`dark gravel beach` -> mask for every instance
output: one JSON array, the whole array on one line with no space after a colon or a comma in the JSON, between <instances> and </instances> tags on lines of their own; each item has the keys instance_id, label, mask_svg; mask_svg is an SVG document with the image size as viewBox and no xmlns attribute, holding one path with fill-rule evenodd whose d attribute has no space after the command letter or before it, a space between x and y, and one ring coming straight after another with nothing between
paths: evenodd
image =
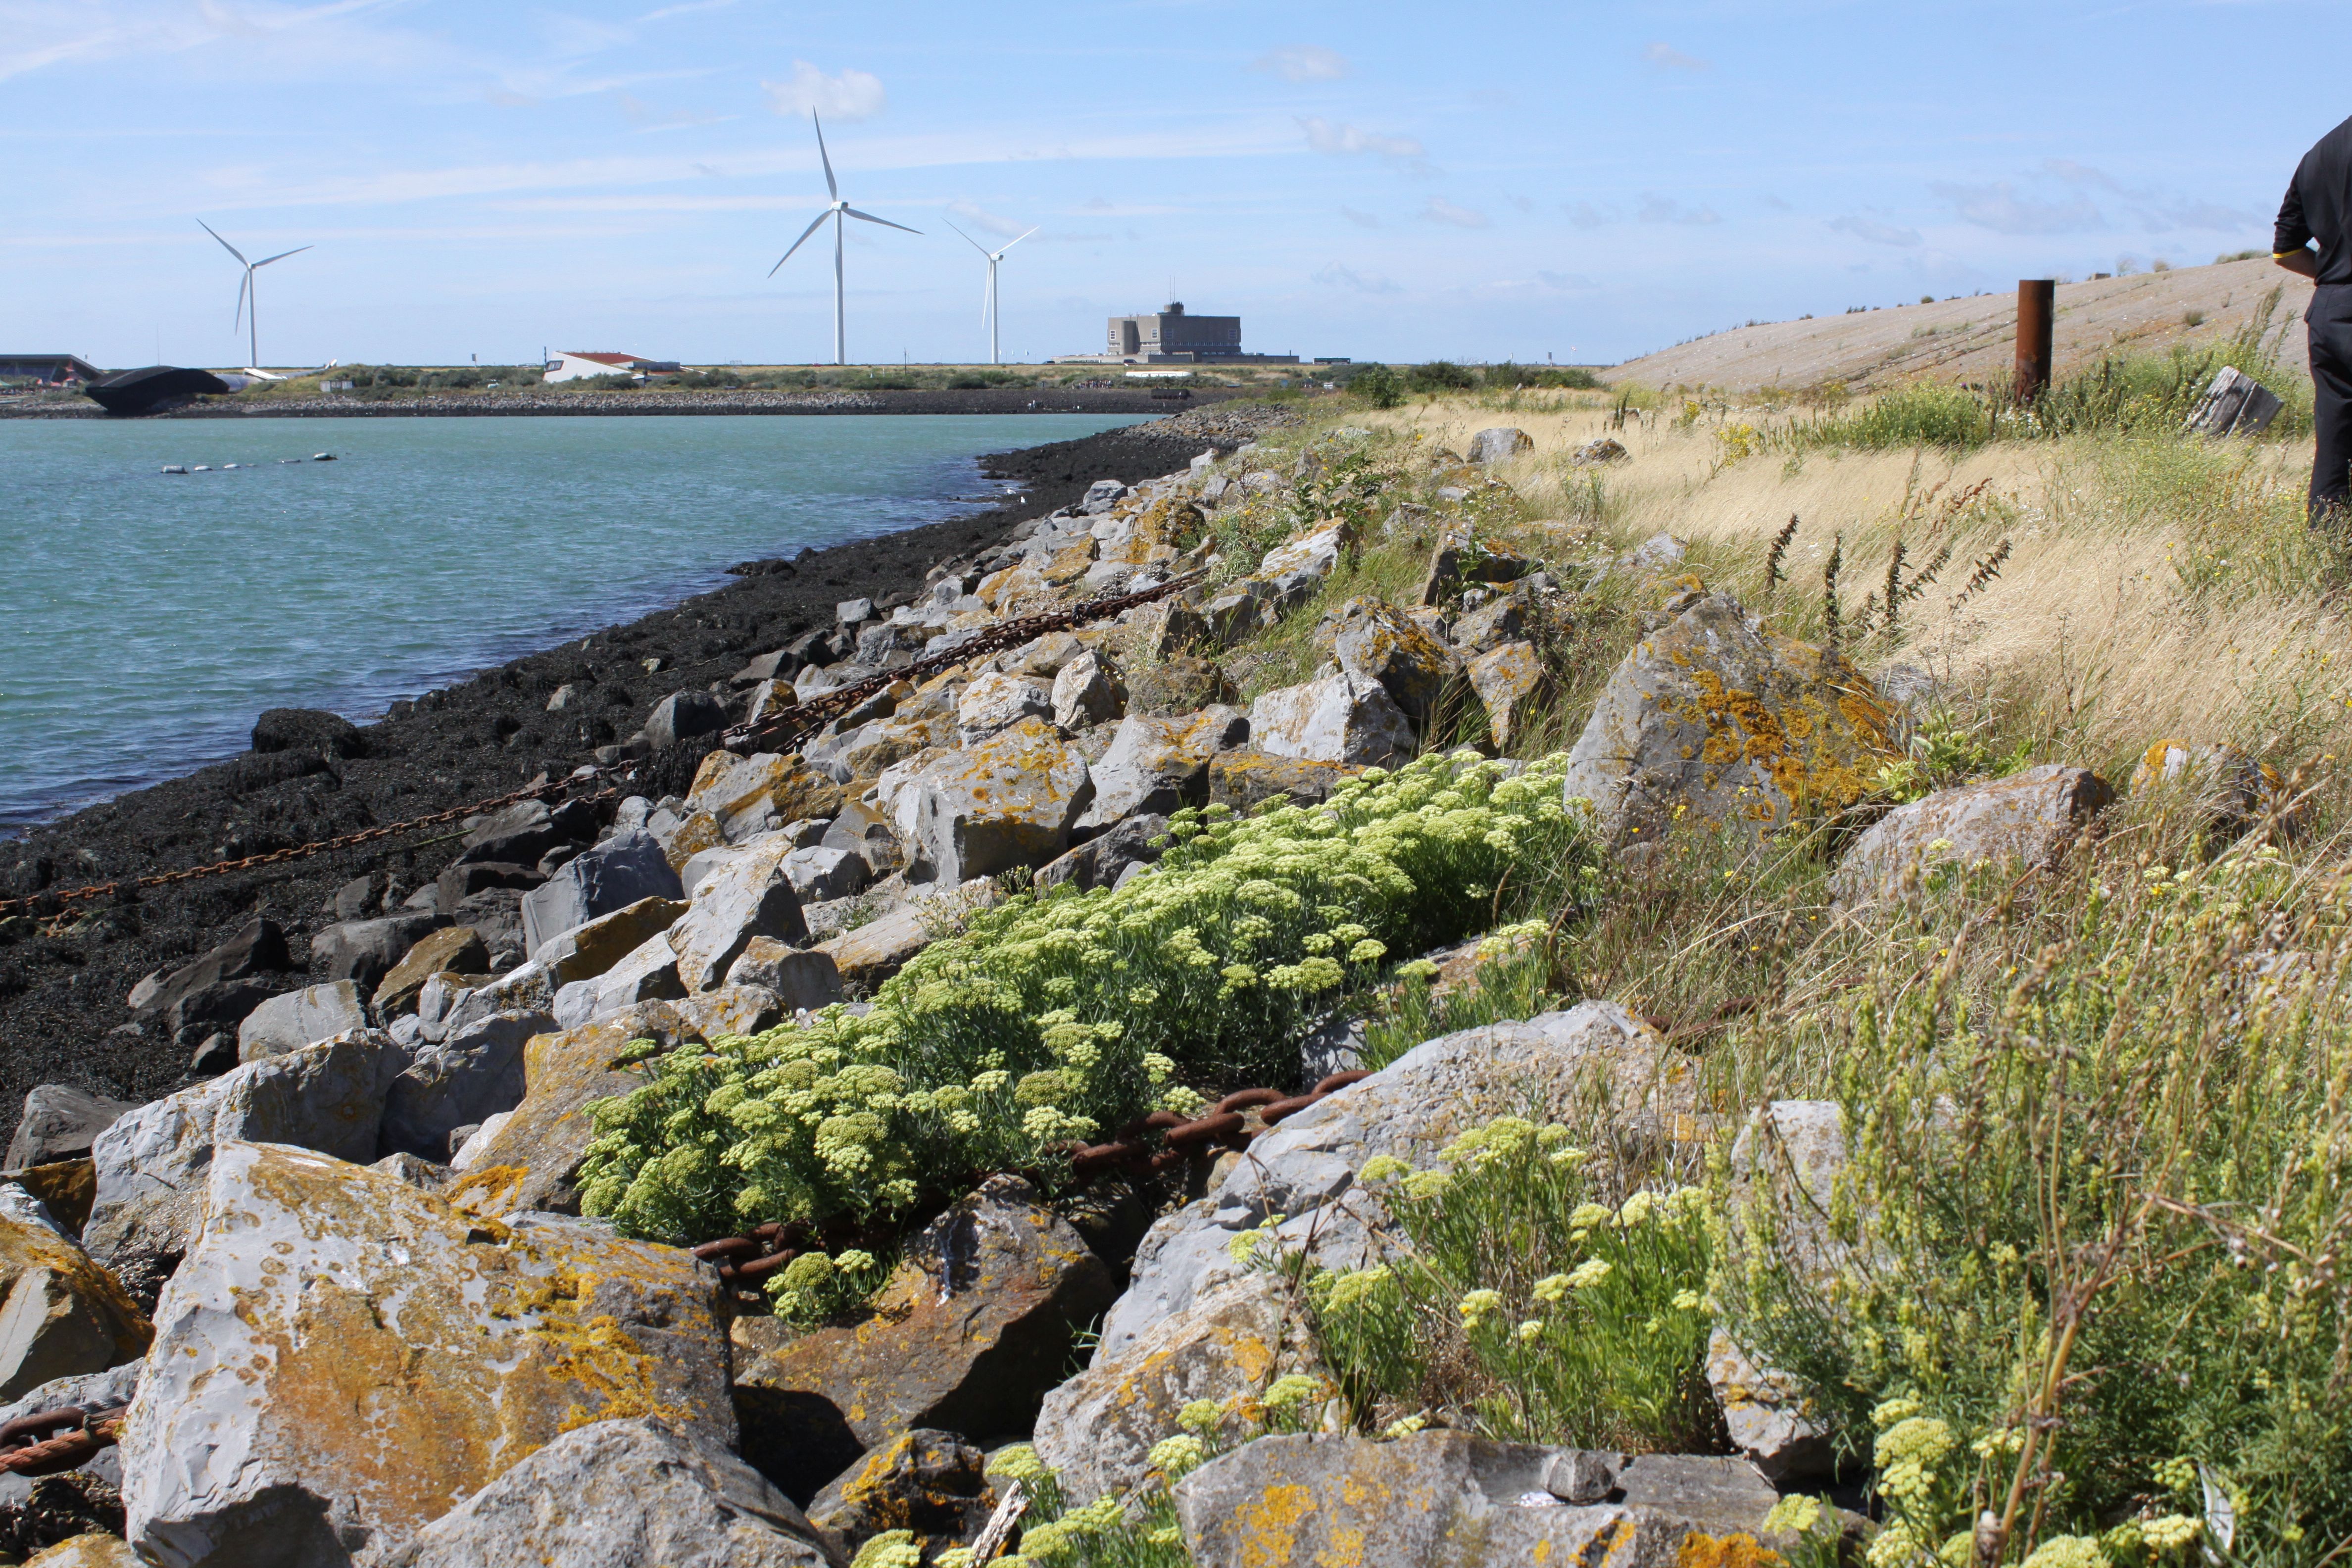
<instances>
[{"instance_id":1,"label":"dark gravel beach","mask_svg":"<svg viewBox=\"0 0 2352 1568\"><path fill-rule=\"evenodd\" d=\"M542 772L558 778L639 726L667 694L706 687L805 632L831 626L838 600L920 592L929 567L992 546L1017 522L1072 502L1097 478L1134 480L1180 468L1207 445L1234 446L1216 410L982 458L985 472L1024 487L1005 505L961 518L747 569L729 584L649 616L529 656L394 707L392 716L332 742L245 754L57 821L0 846L0 895L15 897L254 855L440 811L516 790ZM289 939L290 970L261 980L277 990L309 983L309 936L332 921L335 890L362 875L411 889L433 879L458 851L456 824L377 845L0 920L0 1129L13 1128L26 1089L57 1080L119 1100L148 1100L186 1080L191 1052L162 1019L135 1020L124 998L144 974L187 963L261 915L278 922ZM590 692L589 700L551 714L548 696L567 683Z\"/></svg>"}]
</instances>

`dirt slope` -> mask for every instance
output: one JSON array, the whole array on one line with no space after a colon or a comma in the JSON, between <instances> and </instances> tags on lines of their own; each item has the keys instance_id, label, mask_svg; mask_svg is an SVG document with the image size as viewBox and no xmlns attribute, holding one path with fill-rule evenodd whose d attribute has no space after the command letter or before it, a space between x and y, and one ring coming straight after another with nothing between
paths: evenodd
<instances>
[{"instance_id":1,"label":"dirt slope","mask_svg":"<svg viewBox=\"0 0 2352 1568\"><path fill-rule=\"evenodd\" d=\"M2014 359L2014 292L1737 329L1644 356L1604 373L1609 381L1750 392L1769 385L1795 389L1842 380L1858 392L1916 377L1975 382L2006 379ZM2054 336L2058 373L2062 377L2118 346L2160 351L2179 342L2229 337L2253 318L2273 289L2282 289L2273 330L2284 329L2279 359L2300 371L2305 363L2302 320L2313 286L2260 258L2058 286Z\"/></svg>"}]
</instances>

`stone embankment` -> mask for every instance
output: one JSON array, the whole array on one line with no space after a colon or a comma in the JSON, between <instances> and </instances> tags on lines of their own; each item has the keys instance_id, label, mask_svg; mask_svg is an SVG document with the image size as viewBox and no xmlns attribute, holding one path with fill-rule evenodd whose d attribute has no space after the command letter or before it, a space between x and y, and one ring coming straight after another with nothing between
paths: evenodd
<instances>
[{"instance_id":1,"label":"stone embankment","mask_svg":"<svg viewBox=\"0 0 2352 1568\"><path fill-rule=\"evenodd\" d=\"M333 394L300 397L228 395L198 399L145 417L184 419L235 419L253 417L498 417L695 415L814 416L863 414L999 414L1067 413L1161 416L1192 405L1209 405L1247 394L1242 390L1204 386L1176 396L1140 388L1038 386L973 389L781 390L754 388L607 391L462 391L382 397ZM118 417L82 399L51 401L0 400L0 418L69 419Z\"/></svg>"},{"instance_id":2,"label":"stone embankment","mask_svg":"<svg viewBox=\"0 0 2352 1568\"><path fill-rule=\"evenodd\" d=\"M1043 1563L1164 1489L1174 1520L1158 1548L1202 1563L1752 1563L1795 1545L1782 1491L1828 1485L1835 1458L1784 1380L1720 1336L1706 1361L1712 1452L1638 1454L1516 1444L1404 1422L1378 1438L1349 1418L1298 1294L1256 1251L1342 1271L1375 1263L1399 1235L1375 1181L1505 1117L1581 1116L1625 1146L1687 1139L1709 1114L1690 1064L1651 1024L1606 1000L1429 1039L1370 1075L1300 1091L1358 1060L1345 1029L1296 1046L1297 1079L1228 1098L1219 1140L1166 1151L1101 1196L1060 1157L868 1214L778 1215L763 1233L636 1238L581 1213L601 1103L744 1037L833 1026L905 965L1013 892L1150 888L1178 812L1322 802L1412 761L1475 695L1477 721L1448 736L1507 754L1553 700L1548 636L1598 586L1652 606L1546 797L1635 860L1681 821L1745 835L1861 802L1895 750L1900 710L1841 657L1778 637L1692 574L1670 534L1618 554L1567 524L1540 558L1481 534L1499 489L1479 462L1409 454L1375 508L1330 501L1367 437L1343 431L1301 449L1210 439L1177 471L1094 482L1071 502L932 566L920 594L844 593L819 625L625 709L576 680L532 694L547 712L628 717L628 733L581 732L599 763L652 783L604 804L532 802L471 821L437 875L373 871L333 889L301 950L266 915L129 990L137 1037L193 1056L190 1082L137 1104L45 1086L26 1105L0 1200L13 1310L0 1321L0 1376L22 1410L127 1403L118 1441L0 1515L99 1562L309 1564L966 1563L1006 1547ZM2059 855L2112 793L2080 771L2045 770L1906 805L1859 839L1840 889L1852 901L1901 897L1945 863ZM1191 573L1190 592L886 689L785 753L712 749L724 727L961 647L1003 619ZM1833 1106L1773 1104L1730 1153L1735 1181L1764 1180L1753 1145L1769 1134L1822 1205L1843 1146ZM1421 589L1399 601L1334 587L1360 552L1384 546L1425 553ZM870 1251L888 1260L873 1293L812 1323L782 1309ZM351 747L348 727L280 717L253 766ZM1178 1431L1220 1430L1222 1448L1167 1489ZM1299 1386L1335 1397L1303 1426L1265 1425ZM1525 438L1496 430L1477 450L1507 461ZM1270 547L1240 543L1285 516Z\"/></svg>"}]
</instances>

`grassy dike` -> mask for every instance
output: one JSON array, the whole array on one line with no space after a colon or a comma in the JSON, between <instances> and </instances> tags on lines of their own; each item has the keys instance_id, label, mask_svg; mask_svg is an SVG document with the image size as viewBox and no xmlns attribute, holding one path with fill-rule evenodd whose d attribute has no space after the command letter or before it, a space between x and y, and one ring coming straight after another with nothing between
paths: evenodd
<instances>
[{"instance_id":1,"label":"grassy dike","mask_svg":"<svg viewBox=\"0 0 2352 1568\"><path fill-rule=\"evenodd\" d=\"M1508 750L1548 783L1612 669L1685 579L1580 571L1669 531L1689 547L1679 572L1737 595L1775 632L1839 647L1909 700L1901 746L1861 808L1759 844L1696 824L1638 864L1613 858L1453 748L1485 732L1473 704L1432 725L1424 762L1319 812L1179 819L1188 847L1127 891L1016 904L891 983L867 1017L714 1055L609 1110L594 1204L650 1232L713 1224L714 1172L803 1206L887 1212L917 1164L1017 1163L1151 1102L1190 1108L1245 1068L1243 1042L1333 1011L1366 1015L1375 1062L1446 1030L1604 996L1655 1021L1703 1085L1699 1118L1649 1147L1625 1147L1602 1127L1499 1120L1420 1168L1369 1169L1402 1236L1382 1267L1299 1279L1335 1387L1284 1378L1251 1415L1260 1431L1306 1430L1327 1406L1371 1435L1440 1423L1514 1439L1684 1452L1708 1443L1704 1347L1718 1326L1790 1376L1831 1426L1879 1521L1869 1567L2146 1568L2224 1561L2321 1568L2352 1547L2352 1318L2342 1257L2352 1234L2352 952L2344 877L2352 695L2341 605L2352 560L2301 517L2309 445L2294 408L2271 439L2215 443L2178 434L2182 367L2140 363L2063 390L2072 416L2000 422L1965 393L1915 388L1848 407L1622 391L1454 392L1319 408L1248 460L1300 478L1212 518L1234 563L1331 516L1353 520L1359 542L1309 604L1225 657L1244 700L1312 671L1323 615L1365 594L1409 603L1443 526L1545 560L1571 593L1536 634L1557 700ZM1909 905L1843 912L1826 888L1838 855L1874 810L2043 762L2091 766L2125 791L2143 754L2166 739L2233 747L2271 773L2292 810L2225 825L2193 789L2131 789L2054 873L1966 867L1928 879ZM1098 1505L1030 1532L1033 1562L1181 1563L1164 1494L1135 1518ZM1850 1156L1826 1194L1775 1174L1771 1101L1833 1105ZM1463 495L1438 497L1431 457L1496 424L1526 429L1535 447ZM1491 931L1479 982L1440 994L1412 942ZM1333 840L1443 886L1443 919L1407 920L1381 868L1334 853ZM786 1310L854 1299L858 1279L809 1263L778 1280ZM1229 1442L1210 1408L1154 1454L1170 1482ZM1833 1512L1790 1499L1782 1521L1833 1560ZM1252 898L1267 912L1268 960L1223 950ZM1101 968L1126 957L1123 1030L1102 1032ZM1060 1053L1026 1077L990 1068L1017 1038ZM1055 1513L1052 1478L1015 1449L997 1458ZM1624 458L1579 466L1570 455L1607 436ZM1527 850L1507 898L1488 858ZM1090 1073L1124 1065L1124 1099Z\"/></svg>"}]
</instances>

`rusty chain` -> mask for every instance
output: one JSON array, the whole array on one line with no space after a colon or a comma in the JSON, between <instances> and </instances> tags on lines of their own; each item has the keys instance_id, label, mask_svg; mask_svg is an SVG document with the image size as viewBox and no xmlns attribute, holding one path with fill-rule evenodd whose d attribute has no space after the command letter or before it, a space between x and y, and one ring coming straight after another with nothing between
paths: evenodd
<instances>
[{"instance_id":1,"label":"rusty chain","mask_svg":"<svg viewBox=\"0 0 2352 1568\"><path fill-rule=\"evenodd\" d=\"M105 1447L115 1445L129 1406L112 1406L90 1411L79 1406L65 1406L20 1417L0 1426L0 1472L39 1477L78 1468Z\"/></svg>"},{"instance_id":2,"label":"rusty chain","mask_svg":"<svg viewBox=\"0 0 2352 1568\"><path fill-rule=\"evenodd\" d=\"M1072 1174L1085 1182L1116 1170L1155 1175L1222 1147L1239 1151L1287 1118L1369 1077L1370 1070L1357 1069L1328 1076L1307 1093L1294 1096L1269 1088L1246 1089L1227 1094L1198 1116L1187 1119L1172 1111L1155 1111L1123 1129L1118 1139L1098 1145L1065 1144ZM814 1228L803 1222L769 1223L740 1235L715 1238L689 1248L697 1258L714 1263L723 1279L731 1284L750 1284L788 1265L820 1240ZM1244 1112L1255 1110L1260 1126L1250 1130Z\"/></svg>"},{"instance_id":3,"label":"rusty chain","mask_svg":"<svg viewBox=\"0 0 2352 1568\"><path fill-rule=\"evenodd\" d=\"M946 669L976 658L1024 644L1047 632L1079 626L1159 599L1198 580L1204 574L1197 572L1130 594L1087 600L1066 610L1010 620L948 652L927 657L898 670L886 670L827 692L762 724L740 726L721 733L720 744L725 750L759 741L781 740L787 749L796 749L826 722L899 680ZM280 864L362 845L512 805L634 768L635 760L528 785L506 795L422 816L274 851L172 871L0 900L0 917L49 904L69 903L110 896L128 889L151 889ZM611 798L618 790L609 787L583 799Z\"/></svg>"}]
</instances>

